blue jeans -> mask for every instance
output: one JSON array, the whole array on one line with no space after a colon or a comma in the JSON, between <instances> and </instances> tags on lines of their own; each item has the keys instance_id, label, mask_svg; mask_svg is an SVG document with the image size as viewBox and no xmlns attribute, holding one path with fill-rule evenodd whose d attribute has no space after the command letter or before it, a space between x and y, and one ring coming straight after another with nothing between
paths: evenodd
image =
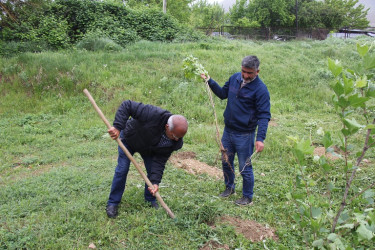
<instances>
[{"instance_id":1,"label":"blue jeans","mask_svg":"<svg viewBox=\"0 0 375 250\"><path fill-rule=\"evenodd\" d=\"M239 164L239 169L243 179L243 188L242 192L244 197L253 198L254 180L253 170L250 159L254 149L255 132L249 133L242 133L225 128L223 134L222 139L222 143L228 157L228 163L223 156L222 160L222 164L224 177L224 181L227 188L235 189L235 171L234 162L235 154L237 153L238 160Z\"/></svg>"},{"instance_id":2,"label":"blue jeans","mask_svg":"<svg viewBox=\"0 0 375 250\"><path fill-rule=\"evenodd\" d=\"M120 202L125 189L126 181L129 170L130 163L131 161L129 159L120 147L118 147L119 154L118 159L118 164L115 170L115 173L113 178L112 185L109 197L107 204L109 205L113 205L117 206ZM152 161L152 156L147 156L140 154L143 160L146 168L147 173L147 177L150 178L151 169ZM146 201L151 202L155 202L156 198L149 192L147 184L145 184L145 188L144 195ZM135 154L133 153L123 140L124 145L128 150L131 155Z\"/></svg>"}]
</instances>

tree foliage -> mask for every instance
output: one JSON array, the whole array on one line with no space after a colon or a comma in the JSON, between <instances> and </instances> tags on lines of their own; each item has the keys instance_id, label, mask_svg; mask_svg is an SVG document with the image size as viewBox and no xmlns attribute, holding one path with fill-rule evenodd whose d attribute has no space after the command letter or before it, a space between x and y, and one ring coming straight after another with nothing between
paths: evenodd
<instances>
[{"instance_id":1,"label":"tree foliage","mask_svg":"<svg viewBox=\"0 0 375 250\"><path fill-rule=\"evenodd\" d=\"M361 28L366 27L370 24L366 17L368 10L362 4L358 4L358 0L328 0L320 1L304 0L299 4L298 13L298 18L299 26L306 28L310 27L329 28L352 27Z\"/></svg>"},{"instance_id":2,"label":"tree foliage","mask_svg":"<svg viewBox=\"0 0 375 250\"><path fill-rule=\"evenodd\" d=\"M366 17L368 10L362 4L358 4L358 0L324 0L320 1L316 0L275 0L271 1L265 0L236 0L236 2L230 10L230 19L233 24L238 24L246 20L259 23L262 27L294 27L297 20L299 27L308 28L329 28L352 27L360 28L367 27L369 23Z\"/></svg>"},{"instance_id":3,"label":"tree foliage","mask_svg":"<svg viewBox=\"0 0 375 250\"><path fill-rule=\"evenodd\" d=\"M226 21L226 16L223 9L216 3L212 4L210 4L205 0L199 0L193 4L191 8L190 24L194 27L198 27L215 28L219 27L225 23Z\"/></svg>"},{"instance_id":4,"label":"tree foliage","mask_svg":"<svg viewBox=\"0 0 375 250\"><path fill-rule=\"evenodd\" d=\"M136 9L130 9L119 3L88 0L58 0L54 1L44 0L16 1L12 0L0 5L3 9L0 24L2 28L0 33L2 41L30 42L45 42L49 47L58 49L68 47L88 37L92 38L95 36L109 39L123 46L141 39L155 41L171 41L181 34L184 36L183 40L187 39L184 33L188 32L193 40L196 36L191 34L191 31L181 26L175 18L168 14L164 14L161 9L150 8Z\"/></svg>"}]
</instances>

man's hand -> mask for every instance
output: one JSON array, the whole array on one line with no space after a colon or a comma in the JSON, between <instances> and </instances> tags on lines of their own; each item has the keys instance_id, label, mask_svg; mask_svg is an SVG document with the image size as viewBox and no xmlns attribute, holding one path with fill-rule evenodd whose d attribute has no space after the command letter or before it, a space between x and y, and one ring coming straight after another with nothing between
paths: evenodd
<instances>
[{"instance_id":1,"label":"man's hand","mask_svg":"<svg viewBox=\"0 0 375 250\"><path fill-rule=\"evenodd\" d=\"M108 129L108 132L112 139L115 140L119 137L120 133L120 131L114 127L110 127L112 128Z\"/></svg>"},{"instance_id":2,"label":"man's hand","mask_svg":"<svg viewBox=\"0 0 375 250\"><path fill-rule=\"evenodd\" d=\"M256 141L255 146L256 152L262 152L264 148L264 143L260 141Z\"/></svg>"},{"instance_id":3,"label":"man's hand","mask_svg":"<svg viewBox=\"0 0 375 250\"><path fill-rule=\"evenodd\" d=\"M153 188L155 189L151 189L149 186L148 189L153 196L155 196L155 193L158 192L158 188L159 189L157 184L153 184Z\"/></svg>"},{"instance_id":4,"label":"man's hand","mask_svg":"<svg viewBox=\"0 0 375 250\"><path fill-rule=\"evenodd\" d=\"M200 73L202 74L200 75L203 80L208 81L210 78L210 76L206 76L204 73Z\"/></svg>"}]
</instances>

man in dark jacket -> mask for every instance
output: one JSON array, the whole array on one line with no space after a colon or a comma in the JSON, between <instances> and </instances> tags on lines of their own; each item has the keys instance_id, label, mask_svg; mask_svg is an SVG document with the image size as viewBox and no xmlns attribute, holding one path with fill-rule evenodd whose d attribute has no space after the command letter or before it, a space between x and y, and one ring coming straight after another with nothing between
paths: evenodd
<instances>
[{"instance_id":1,"label":"man in dark jacket","mask_svg":"<svg viewBox=\"0 0 375 250\"><path fill-rule=\"evenodd\" d=\"M233 164L236 152L239 164L239 169L243 179L243 183L242 198L234 202L238 205L247 205L252 204L254 183L254 177L251 162L251 157L253 153L255 139L255 150L260 153L264 148L264 143L269 121L271 117L270 108L270 96L267 88L258 75L260 62L256 56L247 56L242 61L242 68L241 72L236 73L230 77L222 88L213 79L208 78L208 83L213 92L221 99L228 99L226 108L224 112L224 118L225 126L222 138L222 143L225 150L226 157L223 155L222 164L226 189L220 196L227 197L235 193L235 169ZM206 80L206 76L202 73L201 77ZM254 135L257 127L257 135Z\"/></svg>"},{"instance_id":2,"label":"man in dark jacket","mask_svg":"<svg viewBox=\"0 0 375 250\"><path fill-rule=\"evenodd\" d=\"M116 139L120 136L123 143L128 150L132 155L136 152L140 154L144 162L147 172L147 176L155 189L150 189L145 183L145 190L144 195L145 199L153 207L157 209L159 207L154 194L158 191L166 163L173 151L181 149L183 144L183 136L187 133L188 125L186 118L180 115L174 115L168 111L155 106L142 104L134 101L126 100L121 105L116 113L113 125L108 131L112 139ZM108 217L113 218L117 216L118 212L118 207L125 189L126 180L130 165L130 161L119 146L118 164L116 168L106 209Z\"/></svg>"}]
</instances>

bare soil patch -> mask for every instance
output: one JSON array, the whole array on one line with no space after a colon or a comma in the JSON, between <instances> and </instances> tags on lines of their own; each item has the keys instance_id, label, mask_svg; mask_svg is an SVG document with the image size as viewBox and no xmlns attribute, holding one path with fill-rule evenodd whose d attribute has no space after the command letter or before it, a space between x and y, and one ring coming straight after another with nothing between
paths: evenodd
<instances>
[{"instance_id":1,"label":"bare soil patch","mask_svg":"<svg viewBox=\"0 0 375 250\"><path fill-rule=\"evenodd\" d=\"M255 221L249 220L245 220L240 218L227 216L224 216L219 218L218 223L231 224L229 225L233 226L236 232L243 235L246 238L252 241L253 242L258 242L268 238L272 239L276 241L278 240L278 236L275 233L276 230L266 225L266 226L259 223Z\"/></svg>"},{"instance_id":2,"label":"bare soil patch","mask_svg":"<svg viewBox=\"0 0 375 250\"><path fill-rule=\"evenodd\" d=\"M339 158L341 157L331 154L333 153L326 153L326 151L325 147L316 147L314 150L314 155L320 156L324 156L328 159L333 161L341 159ZM335 154L336 152L339 156L340 154L340 153L335 147Z\"/></svg>"},{"instance_id":3,"label":"bare soil patch","mask_svg":"<svg viewBox=\"0 0 375 250\"><path fill-rule=\"evenodd\" d=\"M193 152L179 152L171 156L170 161L174 166L183 169L190 174L197 175L206 174L216 179L221 180L223 179L223 175L222 170L215 167L209 166L208 164L200 162L200 161L196 159L196 154Z\"/></svg>"}]
</instances>

